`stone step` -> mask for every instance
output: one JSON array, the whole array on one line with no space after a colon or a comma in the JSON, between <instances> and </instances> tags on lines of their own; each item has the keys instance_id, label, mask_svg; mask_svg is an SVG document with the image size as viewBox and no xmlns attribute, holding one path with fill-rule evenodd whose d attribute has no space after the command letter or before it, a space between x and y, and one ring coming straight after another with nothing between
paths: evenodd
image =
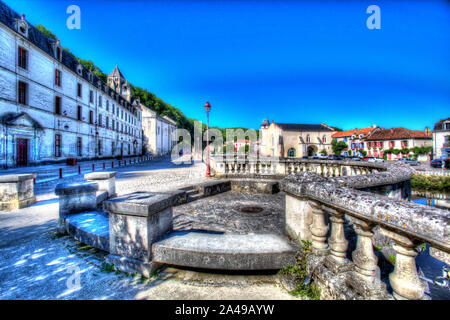
<instances>
[{"instance_id":1,"label":"stone step","mask_svg":"<svg viewBox=\"0 0 450 320\"><path fill-rule=\"evenodd\" d=\"M285 267L286 265L295 263L295 253L296 249L280 236L272 234L249 234L245 235L237 234L224 234L197 232L174 232L164 239L152 245L152 249L153 261L166 264L189 267L222 270L276 270Z\"/></svg>"},{"instance_id":2,"label":"stone step","mask_svg":"<svg viewBox=\"0 0 450 320\"><path fill-rule=\"evenodd\" d=\"M73 214L66 217L65 224L67 232L78 241L104 251L109 251L109 220L107 214L97 211L89 211L81 213Z\"/></svg>"},{"instance_id":3,"label":"stone step","mask_svg":"<svg viewBox=\"0 0 450 320\"><path fill-rule=\"evenodd\" d=\"M188 191L185 193L189 196L192 196L198 194L199 194L199 190L192 189Z\"/></svg>"}]
</instances>

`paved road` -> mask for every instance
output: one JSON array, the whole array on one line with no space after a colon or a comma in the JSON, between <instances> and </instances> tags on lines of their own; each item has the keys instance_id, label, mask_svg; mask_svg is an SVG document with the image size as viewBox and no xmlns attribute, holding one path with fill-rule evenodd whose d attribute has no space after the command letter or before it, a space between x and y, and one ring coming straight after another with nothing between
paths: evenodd
<instances>
[{"instance_id":1,"label":"paved road","mask_svg":"<svg viewBox=\"0 0 450 320\"><path fill-rule=\"evenodd\" d=\"M54 230L57 224L58 210L58 202L54 193L55 181L36 185L37 203L30 207L7 213L0 213L0 299L295 299L282 289L273 275L249 276L211 274L170 268L154 279L142 281L141 277L128 276L121 273L117 274L102 267L104 253L83 250L83 246L69 237L57 237ZM199 183L205 180L204 175L205 169L203 164L187 165L179 165L166 161L157 161L118 169L116 185L118 194L122 194L139 190L162 191L189 184ZM63 179L67 181L82 181L81 175Z\"/></svg>"}]
</instances>

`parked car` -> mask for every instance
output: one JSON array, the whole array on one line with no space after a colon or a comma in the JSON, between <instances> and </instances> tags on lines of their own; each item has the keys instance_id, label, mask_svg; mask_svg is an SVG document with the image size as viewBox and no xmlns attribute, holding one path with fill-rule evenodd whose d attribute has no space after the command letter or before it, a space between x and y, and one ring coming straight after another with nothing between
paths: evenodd
<instances>
[{"instance_id":1,"label":"parked car","mask_svg":"<svg viewBox=\"0 0 450 320\"><path fill-rule=\"evenodd\" d=\"M440 168L442 167L442 160L440 159L433 159L435 160L431 160L430 165L431 167Z\"/></svg>"},{"instance_id":2,"label":"parked car","mask_svg":"<svg viewBox=\"0 0 450 320\"><path fill-rule=\"evenodd\" d=\"M325 160L328 158L325 154L320 153L318 154L317 155L318 159Z\"/></svg>"},{"instance_id":3,"label":"parked car","mask_svg":"<svg viewBox=\"0 0 450 320\"><path fill-rule=\"evenodd\" d=\"M303 156L302 159L309 159L309 157L307 156Z\"/></svg>"},{"instance_id":4,"label":"parked car","mask_svg":"<svg viewBox=\"0 0 450 320\"><path fill-rule=\"evenodd\" d=\"M310 159L315 160L319 160L319 157L318 156L314 156Z\"/></svg>"},{"instance_id":5,"label":"parked car","mask_svg":"<svg viewBox=\"0 0 450 320\"><path fill-rule=\"evenodd\" d=\"M350 159L353 161L362 161L360 157L354 157Z\"/></svg>"},{"instance_id":6,"label":"parked car","mask_svg":"<svg viewBox=\"0 0 450 320\"><path fill-rule=\"evenodd\" d=\"M382 158L375 158L375 162L384 162L384 159Z\"/></svg>"},{"instance_id":7,"label":"parked car","mask_svg":"<svg viewBox=\"0 0 450 320\"><path fill-rule=\"evenodd\" d=\"M412 159L407 159L405 162L405 163L410 165L413 166L418 166L420 165L419 161Z\"/></svg>"},{"instance_id":8,"label":"parked car","mask_svg":"<svg viewBox=\"0 0 450 320\"><path fill-rule=\"evenodd\" d=\"M342 157L335 155L329 155L328 158L328 160L342 160Z\"/></svg>"},{"instance_id":9,"label":"parked car","mask_svg":"<svg viewBox=\"0 0 450 320\"><path fill-rule=\"evenodd\" d=\"M369 162L376 162L375 158L373 157L364 157L363 160Z\"/></svg>"}]
</instances>

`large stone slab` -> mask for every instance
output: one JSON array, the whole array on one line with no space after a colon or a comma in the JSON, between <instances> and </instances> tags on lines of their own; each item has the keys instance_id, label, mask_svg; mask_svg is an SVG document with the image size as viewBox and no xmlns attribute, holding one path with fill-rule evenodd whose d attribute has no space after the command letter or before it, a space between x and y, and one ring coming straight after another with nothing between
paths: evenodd
<instances>
[{"instance_id":1,"label":"large stone slab","mask_svg":"<svg viewBox=\"0 0 450 320\"><path fill-rule=\"evenodd\" d=\"M10 211L29 206L35 203L36 199L34 193L34 179L36 178L36 174L9 174L0 176L0 211Z\"/></svg>"},{"instance_id":2,"label":"large stone slab","mask_svg":"<svg viewBox=\"0 0 450 320\"><path fill-rule=\"evenodd\" d=\"M152 245L153 261L155 262L173 265L222 270L274 270L283 268L288 264L294 264L295 248L290 245L285 239L277 235L269 234L255 234L251 235L231 234L224 234L193 232L174 232L164 239Z\"/></svg>"},{"instance_id":3,"label":"large stone slab","mask_svg":"<svg viewBox=\"0 0 450 320\"><path fill-rule=\"evenodd\" d=\"M66 229L70 235L74 237L77 240L81 242L104 251L109 251L109 222L107 214L96 211L90 211L71 215L65 219Z\"/></svg>"}]
</instances>

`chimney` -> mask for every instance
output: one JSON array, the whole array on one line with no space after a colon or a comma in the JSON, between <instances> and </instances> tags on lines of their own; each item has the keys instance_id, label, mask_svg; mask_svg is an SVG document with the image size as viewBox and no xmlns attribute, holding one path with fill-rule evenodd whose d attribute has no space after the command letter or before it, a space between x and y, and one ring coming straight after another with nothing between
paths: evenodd
<instances>
[{"instance_id":1,"label":"chimney","mask_svg":"<svg viewBox=\"0 0 450 320\"><path fill-rule=\"evenodd\" d=\"M425 127L425 134L426 136L430 135L430 128L429 127Z\"/></svg>"},{"instance_id":2,"label":"chimney","mask_svg":"<svg viewBox=\"0 0 450 320\"><path fill-rule=\"evenodd\" d=\"M375 124L373 124L373 128L377 128L377 125Z\"/></svg>"},{"instance_id":3,"label":"chimney","mask_svg":"<svg viewBox=\"0 0 450 320\"><path fill-rule=\"evenodd\" d=\"M21 20L25 20L25 14L21 14Z\"/></svg>"}]
</instances>

